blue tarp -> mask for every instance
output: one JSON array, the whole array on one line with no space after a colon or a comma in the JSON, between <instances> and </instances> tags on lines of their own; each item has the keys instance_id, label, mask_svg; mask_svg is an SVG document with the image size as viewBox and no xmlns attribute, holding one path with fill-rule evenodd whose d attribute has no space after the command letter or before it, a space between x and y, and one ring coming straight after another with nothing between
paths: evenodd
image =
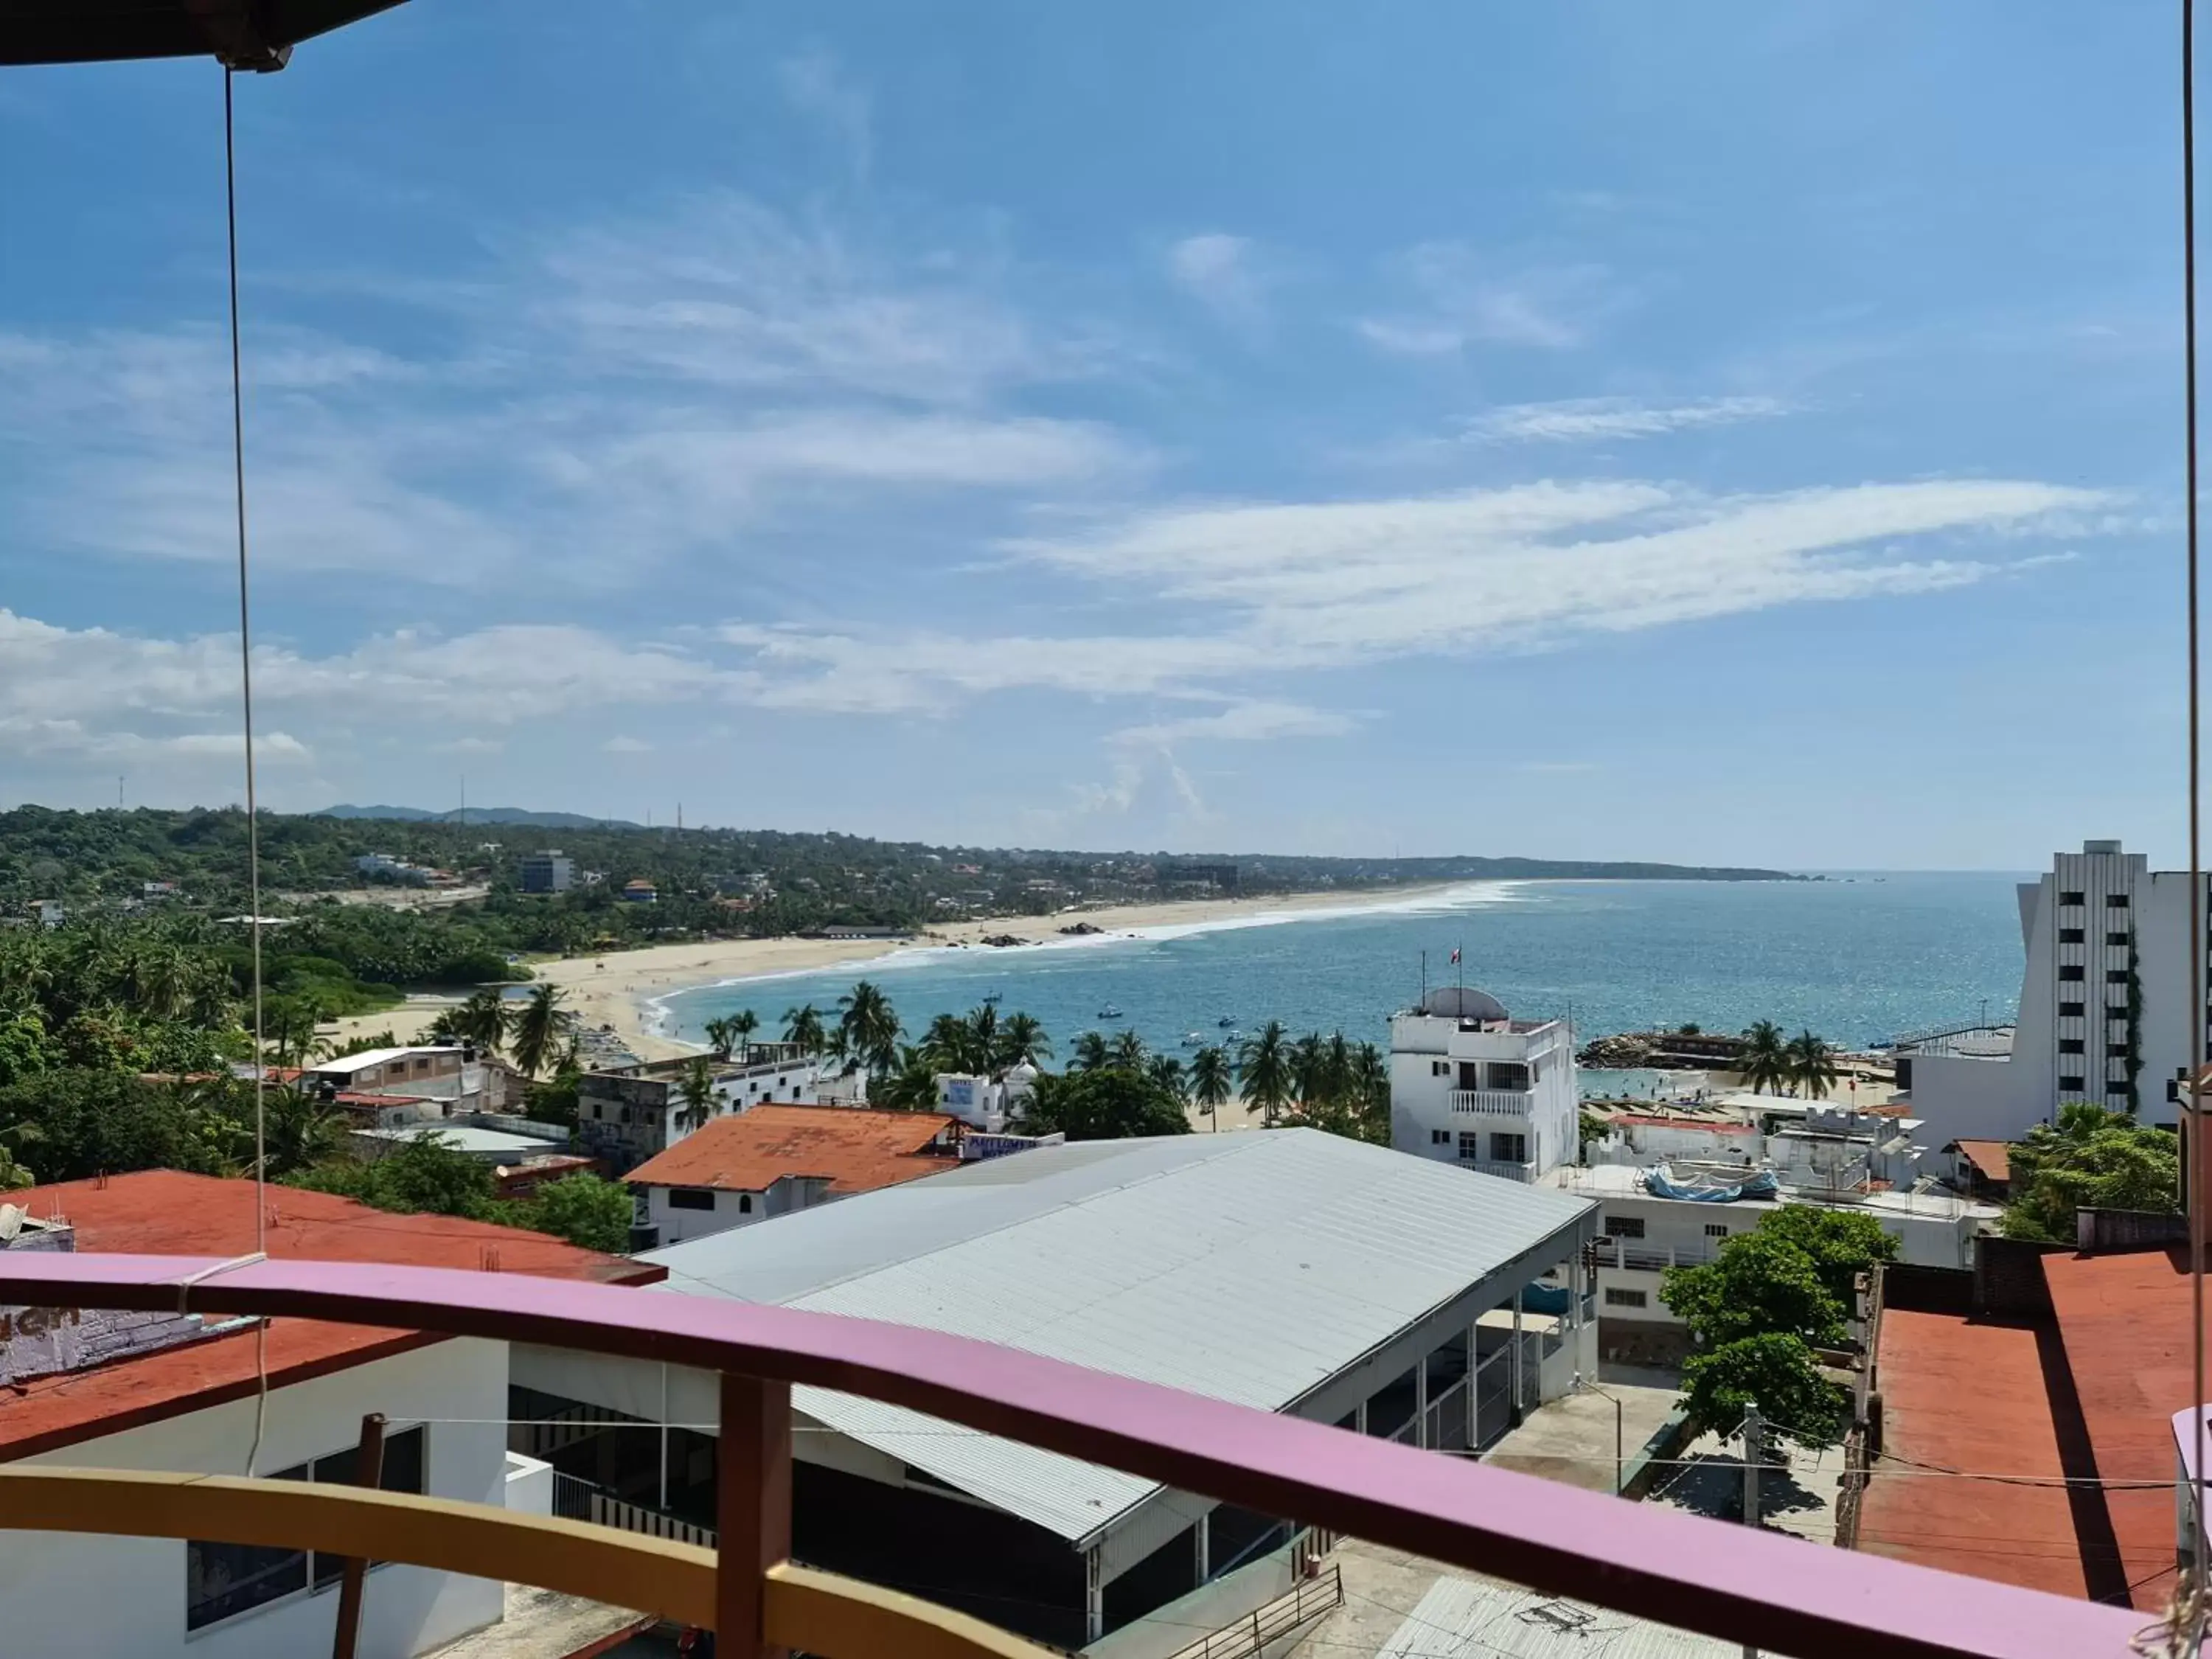
<instances>
[{"instance_id":1,"label":"blue tarp","mask_svg":"<svg viewBox=\"0 0 2212 1659\"><path fill-rule=\"evenodd\" d=\"M1642 1172L1643 1185L1656 1196L1687 1201L1712 1203L1732 1202L1745 1199L1771 1199L1778 1194L1778 1183L1772 1171L1759 1171L1737 1184L1713 1184L1686 1185L1674 1181L1668 1166L1659 1165Z\"/></svg>"},{"instance_id":2,"label":"blue tarp","mask_svg":"<svg viewBox=\"0 0 2212 1659\"><path fill-rule=\"evenodd\" d=\"M1565 1287L1531 1283L1522 1288L1522 1304L1524 1312L1565 1316L1571 1310L1571 1293Z\"/></svg>"}]
</instances>

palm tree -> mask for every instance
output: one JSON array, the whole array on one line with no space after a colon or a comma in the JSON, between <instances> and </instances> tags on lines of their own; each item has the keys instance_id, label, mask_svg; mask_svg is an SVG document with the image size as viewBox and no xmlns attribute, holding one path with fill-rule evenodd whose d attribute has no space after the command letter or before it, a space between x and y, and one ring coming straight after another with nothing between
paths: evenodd
<instances>
[{"instance_id":1,"label":"palm tree","mask_svg":"<svg viewBox=\"0 0 2212 1659\"><path fill-rule=\"evenodd\" d=\"M345 1124L338 1114L313 1094L287 1089L271 1089L267 1093L263 1124L263 1142L268 1177L277 1178L317 1166L332 1157L345 1143Z\"/></svg>"},{"instance_id":2,"label":"palm tree","mask_svg":"<svg viewBox=\"0 0 2212 1659\"><path fill-rule=\"evenodd\" d=\"M562 994L556 986L541 982L512 1018L513 1056L517 1067L533 1079L556 1058L562 1035L570 1018L561 1006Z\"/></svg>"},{"instance_id":3,"label":"palm tree","mask_svg":"<svg viewBox=\"0 0 2212 1659\"><path fill-rule=\"evenodd\" d=\"M1261 1108L1265 1123L1272 1125L1276 1115L1292 1098L1294 1087L1287 1036L1279 1021L1270 1019L1256 1036L1245 1039L1239 1050L1238 1063L1242 1094L1248 1103Z\"/></svg>"},{"instance_id":4,"label":"palm tree","mask_svg":"<svg viewBox=\"0 0 2212 1659\"><path fill-rule=\"evenodd\" d=\"M1140 1035L1133 1030L1125 1030L1116 1034L1109 1044L1108 1064L1114 1068L1138 1071L1144 1067L1148 1059L1148 1050Z\"/></svg>"},{"instance_id":5,"label":"palm tree","mask_svg":"<svg viewBox=\"0 0 2212 1659\"><path fill-rule=\"evenodd\" d=\"M1172 1055L1160 1054L1151 1057L1145 1064L1144 1072L1151 1081L1182 1099L1188 1099L1188 1085L1181 1059Z\"/></svg>"},{"instance_id":6,"label":"palm tree","mask_svg":"<svg viewBox=\"0 0 2212 1659\"><path fill-rule=\"evenodd\" d=\"M703 1031L716 1058L726 1060L731 1058L737 1042L736 1033L728 1018L717 1018L705 1022Z\"/></svg>"},{"instance_id":7,"label":"palm tree","mask_svg":"<svg viewBox=\"0 0 2212 1659\"><path fill-rule=\"evenodd\" d=\"M1839 1074L1834 1061L1834 1050L1829 1043L1806 1030L1787 1044L1786 1055L1790 1079L1807 1097L1816 1100L1825 1098Z\"/></svg>"},{"instance_id":8,"label":"palm tree","mask_svg":"<svg viewBox=\"0 0 2212 1659\"><path fill-rule=\"evenodd\" d=\"M508 1031L511 1015L500 988L488 986L471 994L463 1003L442 1014L439 1023L453 1039L495 1055L500 1051Z\"/></svg>"},{"instance_id":9,"label":"palm tree","mask_svg":"<svg viewBox=\"0 0 2212 1659\"><path fill-rule=\"evenodd\" d=\"M978 1061L973 1069L978 1073L987 1073L992 1069L999 1045L999 1018L995 1005L987 1002L970 1011L964 1022L971 1039L970 1054Z\"/></svg>"},{"instance_id":10,"label":"palm tree","mask_svg":"<svg viewBox=\"0 0 2212 1659\"><path fill-rule=\"evenodd\" d=\"M839 1024L845 1039L847 1053L872 1073L890 1071L896 1060L900 1024L882 988L865 980L855 983L851 992L838 1000L841 1011Z\"/></svg>"},{"instance_id":11,"label":"palm tree","mask_svg":"<svg viewBox=\"0 0 2212 1659\"><path fill-rule=\"evenodd\" d=\"M18 1161L15 1154L16 1147L43 1139L43 1133L37 1124L26 1121L0 1131L0 1191L19 1190L38 1185L38 1177L31 1169Z\"/></svg>"},{"instance_id":12,"label":"palm tree","mask_svg":"<svg viewBox=\"0 0 2212 1659\"><path fill-rule=\"evenodd\" d=\"M711 1062L705 1055L694 1058L684 1070L677 1091L683 1105L675 1115L675 1127L679 1133L689 1133L703 1127L714 1114L714 1076Z\"/></svg>"},{"instance_id":13,"label":"palm tree","mask_svg":"<svg viewBox=\"0 0 2212 1659\"><path fill-rule=\"evenodd\" d=\"M1204 1113L1215 1118L1215 1127L1218 1130L1218 1108L1231 1099L1234 1092L1233 1066L1225 1051L1217 1045L1207 1045L1198 1049L1193 1057L1189 1072L1190 1095Z\"/></svg>"},{"instance_id":14,"label":"palm tree","mask_svg":"<svg viewBox=\"0 0 2212 1659\"><path fill-rule=\"evenodd\" d=\"M1000 1026L995 1064L997 1069L1009 1069L1022 1063L1035 1066L1051 1054L1052 1046L1040 1021L1025 1012L1018 1012L1009 1016Z\"/></svg>"},{"instance_id":15,"label":"palm tree","mask_svg":"<svg viewBox=\"0 0 2212 1659\"><path fill-rule=\"evenodd\" d=\"M1771 1020L1759 1020L1743 1032L1744 1046L1737 1060L1737 1068L1756 1095L1770 1087L1779 1095L1791 1075L1786 1042L1778 1026Z\"/></svg>"},{"instance_id":16,"label":"palm tree","mask_svg":"<svg viewBox=\"0 0 2212 1659\"><path fill-rule=\"evenodd\" d=\"M749 1058L751 1039L760 1023L758 1015L750 1008L744 1008L728 1017L725 1022L729 1030L735 1037L738 1060L742 1063Z\"/></svg>"},{"instance_id":17,"label":"palm tree","mask_svg":"<svg viewBox=\"0 0 2212 1659\"><path fill-rule=\"evenodd\" d=\"M882 1079L872 1082L869 1088L869 1104L891 1110L923 1111L935 1109L938 1101L936 1079L940 1066L926 1046L902 1045L897 1068Z\"/></svg>"},{"instance_id":18,"label":"palm tree","mask_svg":"<svg viewBox=\"0 0 2212 1659\"><path fill-rule=\"evenodd\" d=\"M266 1061L279 1068L303 1066L314 1048L319 1010L306 999L282 998L270 1000L264 1006L263 1021L264 1037L268 1046Z\"/></svg>"},{"instance_id":19,"label":"palm tree","mask_svg":"<svg viewBox=\"0 0 2212 1659\"><path fill-rule=\"evenodd\" d=\"M1105 1069L1111 1062L1107 1040L1101 1033L1094 1030L1082 1033L1076 1040L1071 1060L1071 1069L1085 1072Z\"/></svg>"},{"instance_id":20,"label":"palm tree","mask_svg":"<svg viewBox=\"0 0 2212 1659\"><path fill-rule=\"evenodd\" d=\"M1391 1086L1388 1059L1373 1042L1362 1042L1352 1052L1350 1066L1351 1092L1359 1105L1370 1112L1379 1110L1387 1114L1390 1107Z\"/></svg>"},{"instance_id":21,"label":"palm tree","mask_svg":"<svg viewBox=\"0 0 2212 1659\"><path fill-rule=\"evenodd\" d=\"M1297 1098L1301 1103L1310 1105L1323 1103L1329 1100L1327 1055L1323 1041L1316 1031L1298 1038L1290 1048L1289 1067Z\"/></svg>"},{"instance_id":22,"label":"palm tree","mask_svg":"<svg viewBox=\"0 0 2212 1659\"><path fill-rule=\"evenodd\" d=\"M801 1052L810 1056L821 1054L827 1045L825 1030L820 1012L809 1002L786 1012L783 1017L783 1040L799 1047Z\"/></svg>"},{"instance_id":23,"label":"palm tree","mask_svg":"<svg viewBox=\"0 0 2212 1659\"><path fill-rule=\"evenodd\" d=\"M989 1054L981 1044L971 1020L953 1013L943 1013L933 1018L917 1051L941 1071L967 1074L980 1074L989 1067Z\"/></svg>"}]
</instances>

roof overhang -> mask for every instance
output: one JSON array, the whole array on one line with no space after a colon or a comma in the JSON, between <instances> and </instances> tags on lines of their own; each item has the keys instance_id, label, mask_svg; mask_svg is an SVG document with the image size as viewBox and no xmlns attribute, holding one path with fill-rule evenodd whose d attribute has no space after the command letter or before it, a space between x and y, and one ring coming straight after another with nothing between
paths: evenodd
<instances>
[{"instance_id":1,"label":"roof overhang","mask_svg":"<svg viewBox=\"0 0 2212 1659\"><path fill-rule=\"evenodd\" d=\"M283 69L295 45L398 4L401 0L0 0L0 64L15 65L213 56L230 69L265 72Z\"/></svg>"}]
</instances>

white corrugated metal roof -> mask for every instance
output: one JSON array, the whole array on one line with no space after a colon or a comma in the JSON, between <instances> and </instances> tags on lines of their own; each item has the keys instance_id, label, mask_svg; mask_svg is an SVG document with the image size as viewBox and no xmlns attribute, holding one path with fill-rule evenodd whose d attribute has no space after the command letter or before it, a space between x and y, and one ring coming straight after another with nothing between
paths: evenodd
<instances>
[{"instance_id":1,"label":"white corrugated metal roof","mask_svg":"<svg viewBox=\"0 0 2212 1659\"><path fill-rule=\"evenodd\" d=\"M1585 1201L1314 1131L1289 1130L1048 1146L651 1253L672 1274L662 1291L716 1294L948 1331L1270 1410L1280 1410L1585 1212ZM793 1404L809 1417L1072 1540L1088 1535L1156 1489L1154 1484L830 1390L800 1389Z\"/></svg>"},{"instance_id":2,"label":"white corrugated metal roof","mask_svg":"<svg viewBox=\"0 0 2212 1659\"><path fill-rule=\"evenodd\" d=\"M1377 1652L1376 1659L1463 1659L1475 1653L1486 1659L1737 1659L1741 1646L1504 1583L1445 1576L1439 1578Z\"/></svg>"}]
</instances>

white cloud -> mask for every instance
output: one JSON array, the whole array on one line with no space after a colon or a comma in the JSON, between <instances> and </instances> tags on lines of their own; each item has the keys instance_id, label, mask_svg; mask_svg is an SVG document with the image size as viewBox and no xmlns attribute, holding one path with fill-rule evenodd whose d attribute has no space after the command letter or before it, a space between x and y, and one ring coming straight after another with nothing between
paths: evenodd
<instances>
[{"instance_id":1,"label":"white cloud","mask_svg":"<svg viewBox=\"0 0 2212 1659\"><path fill-rule=\"evenodd\" d=\"M786 98L795 109L821 123L841 145L854 177L865 182L870 170L872 151L872 123L871 100L867 92L850 81L835 55L817 46L779 64L779 79Z\"/></svg>"},{"instance_id":2,"label":"white cloud","mask_svg":"<svg viewBox=\"0 0 2212 1659\"><path fill-rule=\"evenodd\" d=\"M1381 350L1401 356L1455 356L1478 343L1559 351L1585 344L1595 327L1626 302L1607 270L1599 265L1534 266L1507 271L1461 242L1434 242L1414 246L1393 262L1395 283L1407 297L1402 307L1358 319L1358 331Z\"/></svg>"},{"instance_id":3,"label":"white cloud","mask_svg":"<svg viewBox=\"0 0 2212 1659\"><path fill-rule=\"evenodd\" d=\"M1468 427L1469 437L1498 442L1533 441L1573 442L1636 439L1776 417L1790 412L1790 405L1768 396L1737 396L1669 403L1619 398L1585 398L1500 406L1486 412Z\"/></svg>"},{"instance_id":4,"label":"white cloud","mask_svg":"<svg viewBox=\"0 0 2212 1659\"><path fill-rule=\"evenodd\" d=\"M653 745L637 738L623 735L617 735L608 739L600 745L603 752L616 755L636 755L652 752Z\"/></svg>"},{"instance_id":5,"label":"white cloud","mask_svg":"<svg viewBox=\"0 0 2212 1659\"><path fill-rule=\"evenodd\" d=\"M1253 244L1246 238L1218 232L1194 234L1174 243L1167 251L1166 264L1170 276L1181 288L1225 321L1243 329L1256 328L1265 321L1267 283L1258 267Z\"/></svg>"},{"instance_id":6,"label":"white cloud","mask_svg":"<svg viewBox=\"0 0 2212 1659\"><path fill-rule=\"evenodd\" d=\"M1256 699L1237 702L1213 714L1178 718L1123 729L1112 734L1111 742L1129 746L1165 748L1190 739L1266 741L1292 738L1340 736L1356 728L1353 720L1340 713L1281 702Z\"/></svg>"}]
</instances>

